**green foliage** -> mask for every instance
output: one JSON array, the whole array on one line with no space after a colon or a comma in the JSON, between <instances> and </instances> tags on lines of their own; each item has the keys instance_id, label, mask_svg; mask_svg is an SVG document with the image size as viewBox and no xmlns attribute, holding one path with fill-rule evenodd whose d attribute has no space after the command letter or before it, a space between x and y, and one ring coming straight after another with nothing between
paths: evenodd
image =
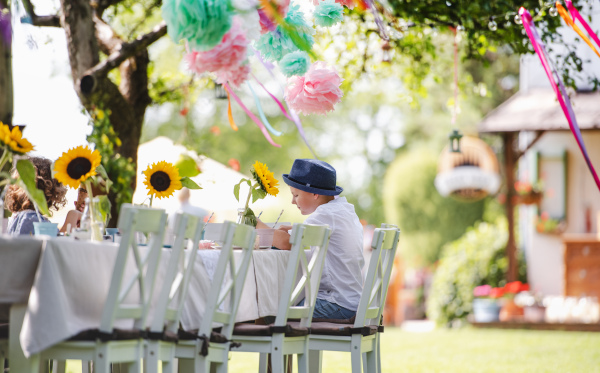
<instances>
[{"instance_id":1,"label":"green foliage","mask_svg":"<svg viewBox=\"0 0 600 373\"><path fill-rule=\"evenodd\" d=\"M477 286L487 284L493 287L504 286L508 267L508 260L505 255L505 249L508 238L507 224L505 219L499 219L493 224L483 222L470 229L459 239L445 246L438 266L435 272L429 297L427 310L428 318L434 320L439 325L449 326L454 320L463 319L472 311L473 289ZM519 280L526 282L525 268L522 256L519 271Z\"/></svg>"},{"instance_id":2,"label":"green foliage","mask_svg":"<svg viewBox=\"0 0 600 373\"><path fill-rule=\"evenodd\" d=\"M421 150L404 154L397 158L389 167L384 181L384 210L387 223L396 224L402 230L402 234L400 247L404 256L411 262L418 265L429 265L438 260L443 245L456 239L478 220L482 220L484 209L484 201L480 201L469 203L460 202L451 198L444 198L437 191L434 185L434 180L437 173L437 154L429 151Z\"/></svg>"},{"instance_id":3,"label":"green foliage","mask_svg":"<svg viewBox=\"0 0 600 373\"><path fill-rule=\"evenodd\" d=\"M36 177L36 170L32 163L28 160L17 160L16 168L20 176L19 183L21 187L25 190L28 196L35 204L39 210L44 215L50 215L46 199L43 191L37 188Z\"/></svg>"},{"instance_id":4,"label":"green foliage","mask_svg":"<svg viewBox=\"0 0 600 373\"><path fill-rule=\"evenodd\" d=\"M135 167L131 158L126 159L115 151L122 145L121 141L111 125L109 118L110 112L105 113L102 109L96 109L90 118L89 125L92 125L92 132L87 138L88 142L95 144L95 149L99 151L102 158L101 165L105 171L99 173L105 178L108 177L109 180L105 180L109 189L109 196L114 196L117 203L116 210L112 211L119 211L121 204L131 202L133 194L132 185L132 180L135 180Z\"/></svg>"}]
</instances>

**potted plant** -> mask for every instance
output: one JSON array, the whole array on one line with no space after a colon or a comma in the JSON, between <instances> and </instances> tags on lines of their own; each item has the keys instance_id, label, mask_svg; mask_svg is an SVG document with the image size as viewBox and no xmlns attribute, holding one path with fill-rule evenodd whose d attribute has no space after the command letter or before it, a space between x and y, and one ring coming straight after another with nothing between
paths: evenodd
<instances>
[{"instance_id":1,"label":"potted plant","mask_svg":"<svg viewBox=\"0 0 600 373\"><path fill-rule=\"evenodd\" d=\"M524 284L519 281L514 281L506 284L503 289L504 297L503 295L504 300L502 306L500 310L499 319L504 322L511 321L519 321L523 319L524 312L523 308L515 303L514 299L517 294L524 291L529 291L529 284Z\"/></svg>"},{"instance_id":2,"label":"potted plant","mask_svg":"<svg viewBox=\"0 0 600 373\"><path fill-rule=\"evenodd\" d=\"M516 199L516 204L523 204L527 205L538 204L540 203L543 196L543 190L542 186L538 183L533 184L527 181L516 181L514 187L515 191L517 192Z\"/></svg>"},{"instance_id":3,"label":"potted plant","mask_svg":"<svg viewBox=\"0 0 600 373\"><path fill-rule=\"evenodd\" d=\"M493 288L489 285L482 285L474 288L473 293L474 297L473 304L473 315L475 322L494 322L499 320L499 316L500 306L497 299L503 296L503 288Z\"/></svg>"},{"instance_id":4,"label":"potted plant","mask_svg":"<svg viewBox=\"0 0 600 373\"><path fill-rule=\"evenodd\" d=\"M535 220L535 228L538 233L555 234L561 234L566 230L567 224L565 219L558 219L550 217L549 212L543 211Z\"/></svg>"}]
</instances>

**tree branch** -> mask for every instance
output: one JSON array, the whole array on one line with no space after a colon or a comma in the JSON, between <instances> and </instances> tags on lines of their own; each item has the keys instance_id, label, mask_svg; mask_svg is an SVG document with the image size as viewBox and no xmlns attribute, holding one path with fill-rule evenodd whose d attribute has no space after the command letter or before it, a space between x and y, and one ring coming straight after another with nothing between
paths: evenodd
<instances>
[{"instance_id":1,"label":"tree branch","mask_svg":"<svg viewBox=\"0 0 600 373\"><path fill-rule=\"evenodd\" d=\"M60 17L58 15L40 16L36 15L34 7L30 0L23 0L23 5L26 11L30 16L32 20L32 24L36 26L45 27L61 27L60 21Z\"/></svg>"},{"instance_id":2,"label":"tree branch","mask_svg":"<svg viewBox=\"0 0 600 373\"><path fill-rule=\"evenodd\" d=\"M123 43L123 39L118 36L114 31L111 26L106 23L106 22L96 15L95 14L93 18L95 26L95 34L99 44L101 50L104 54L109 55L119 50L119 49Z\"/></svg>"},{"instance_id":3,"label":"tree branch","mask_svg":"<svg viewBox=\"0 0 600 373\"><path fill-rule=\"evenodd\" d=\"M167 30L166 23L163 21L158 25L149 33L139 37L133 42L120 44L116 51L110 54L107 59L99 63L84 74L80 81L81 92L87 95L93 92L95 88L97 78L106 76L108 72L117 67L126 60L146 48L166 34Z\"/></svg>"}]
</instances>

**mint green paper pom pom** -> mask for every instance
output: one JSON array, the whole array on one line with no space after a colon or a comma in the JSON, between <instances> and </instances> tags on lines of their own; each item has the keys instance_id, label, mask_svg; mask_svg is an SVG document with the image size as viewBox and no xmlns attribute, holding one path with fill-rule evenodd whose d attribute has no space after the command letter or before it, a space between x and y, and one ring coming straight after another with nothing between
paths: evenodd
<instances>
[{"instance_id":1,"label":"mint green paper pom pom","mask_svg":"<svg viewBox=\"0 0 600 373\"><path fill-rule=\"evenodd\" d=\"M275 62L280 60L285 55L298 49L291 39L286 33L282 33L279 28L272 32L269 32L260 36L256 43L256 47L260 52L263 58L269 61Z\"/></svg>"},{"instance_id":2,"label":"mint green paper pom pom","mask_svg":"<svg viewBox=\"0 0 600 373\"><path fill-rule=\"evenodd\" d=\"M308 69L310 65L310 59L308 53L301 51L296 51L286 54L279 62L279 67L282 73L287 77L296 75L300 76L305 74Z\"/></svg>"},{"instance_id":3,"label":"mint green paper pom pom","mask_svg":"<svg viewBox=\"0 0 600 373\"><path fill-rule=\"evenodd\" d=\"M204 51L209 50L220 43L226 32L230 29L232 22L232 14L229 0L165 0L161 7L162 15L167 24L168 34L176 43L183 39L187 40L192 48L199 51Z\"/></svg>"},{"instance_id":4,"label":"mint green paper pom pom","mask_svg":"<svg viewBox=\"0 0 600 373\"><path fill-rule=\"evenodd\" d=\"M299 5L291 5L285 18L286 26L278 25L275 31L264 34L260 36L256 43L256 47L261 53L264 58L269 61L276 62L280 60L284 56L292 52L300 50L298 43L294 42L294 37L300 40L306 50L310 50L314 42L313 35L315 31L312 26L305 21L304 15L299 9Z\"/></svg>"},{"instance_id":5,"label":"mint green paper pom pom","mask_svg":"<svg viewBox=\"0 0 600 373\"><path fill-rule=\"evenodd\" d=\"M315 24L319 26L329 27L343 20L343 6L337 3L333 0L323 0L316 7L314 13Z\"/></svg>"}]
</instances>

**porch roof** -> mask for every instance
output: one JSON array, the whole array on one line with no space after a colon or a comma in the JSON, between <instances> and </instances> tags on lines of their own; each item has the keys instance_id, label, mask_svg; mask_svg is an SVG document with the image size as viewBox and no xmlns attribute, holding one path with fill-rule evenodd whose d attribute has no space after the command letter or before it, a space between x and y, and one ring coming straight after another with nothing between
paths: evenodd
<instances>
[{"instance_id":1,"label":"porch roof","mask_svg":"<svg viewBox=\"0 0 600 373\"><path fill-rule=\"evenodd\" d=\"M520 91L492 111L478 124L479 133L491 133L552 130L569 130L568 124L554 93L551 89L531 89L526 92ZM578 92L571 95L571 100L580 130L589 130L600 129L600 92Z\"/></svg>"}]
</instances>

